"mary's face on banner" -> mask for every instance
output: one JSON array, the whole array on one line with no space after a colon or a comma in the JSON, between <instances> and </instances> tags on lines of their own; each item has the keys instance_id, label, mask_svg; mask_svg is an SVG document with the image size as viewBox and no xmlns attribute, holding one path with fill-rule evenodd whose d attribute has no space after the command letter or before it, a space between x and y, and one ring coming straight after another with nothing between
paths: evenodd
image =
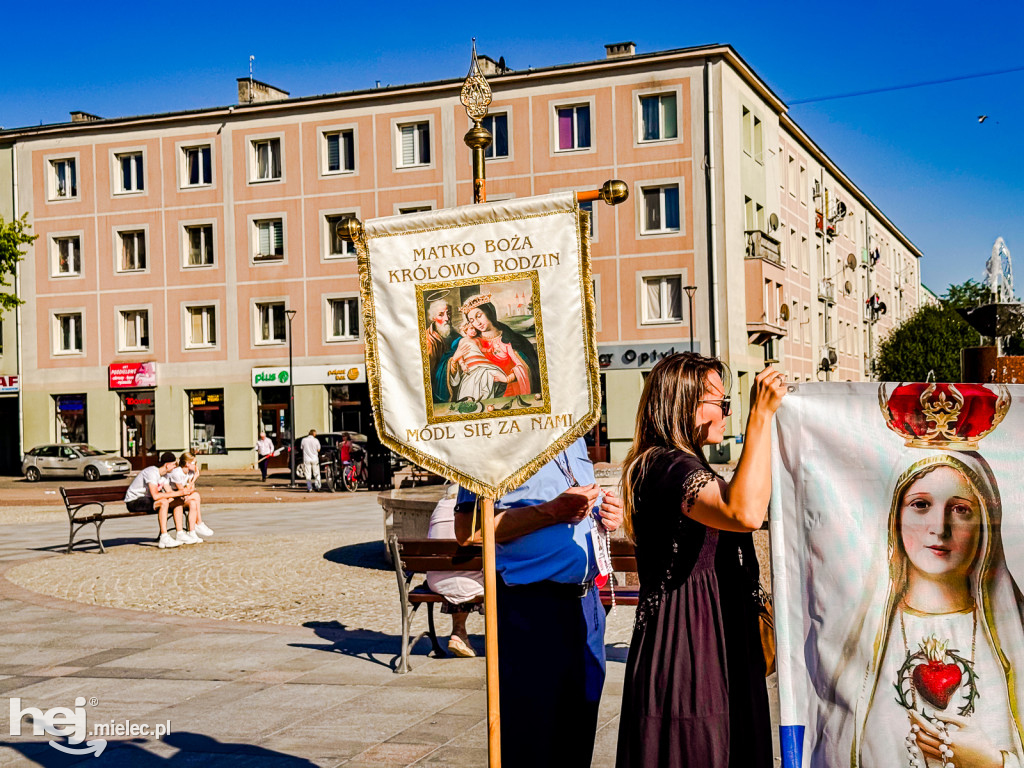
<instances>
[{"instance_id":1,"label":"mary's face on banner","mask_svg":"<svg viewBox=\"0 0 1024 768\"><path fill-rule=\"evenodd\" d=\"M978 550L981 515L979 500L965 476L952 467L942 466L922 475L907 487L900 506L901 521L900 526L901 540L911 566L922 573L934 577L951 576L966 577L973 563Z\"/></svg>"},{"instance_id":2,"label":"mary's face on banner","mask_svg":"<svg viewBox=\"0 0 1024 768\"><path fill-rule=\"evenodd\" d=\"M470 310L467 315L467 319L471 326L480 332L483 333L493 330L493 326L489 318L484 311L478 307Z\"/></svg>"}]
</instances>

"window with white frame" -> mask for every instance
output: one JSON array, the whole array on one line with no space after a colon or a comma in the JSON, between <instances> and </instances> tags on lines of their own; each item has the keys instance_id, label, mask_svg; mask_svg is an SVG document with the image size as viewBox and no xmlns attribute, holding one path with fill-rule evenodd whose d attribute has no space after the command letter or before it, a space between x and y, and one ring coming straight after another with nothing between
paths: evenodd
<instances>
[{"instance_id":1,"label":"window with white frame","mask_svg":"<svg viewBox=\"0 0 1024 768\"><path fill-rule=\"evenodd\" d=\"M324 132L324 147L325 173L339 173L355 171L355 163L354 132L351 129L347 130Z\"/></svg>"},{"instance_id":2,"label":"window with white frame","mask_svg":"<svg viewBox=\"0 0 1024 768\"><path fill-rule=\"evenodd\" d=\"M211 145L200 145L202 146L183 147L182 152L183 165L182 174L183 186L193 187L209 185L213 183Z\"/></svg>"},{"instance_id":3,"label":"window with white frame","mask_svg":"<svg viewBox=\"0 0 1024 768\"><path fill-rule=\"evenodd\" d=\"M333 258L345 257L355 255L355 249L354 244L342 238L338 232L338 225L346 218L352 217L354 214L338 214L334 215L328 215L324 218L327 230L326 235L325 242L327 246L327 258Z\"/></svg>"},{"instance_id":4,"label":"window with white frame","mask_svg":"<svg viewBox=\"0 0 1024 768\"><path fill-rule=\"evenodd\" d=\"M212 305L187 307L187 347L191 348L212 347L216 345L216 308Z\"/></svg>"},{"instance_id":5,"label":"window with white frame","mask_svg":"<svg viewBox=\"0 0 1024 768\"><path fill-rule=\"evenodd\" d=\"M253 161L253 178L258 181L264 181L279 180L282 175L281 152L281 138L271 138L252 141Z\"/></svg>"},{"instance_id":6,"label":"window with white frame","mask_svg":"<svg viewBox=\"0 0 1024 768\"><path fill-rule=\"evenodd\" d=\"M70 199L78 196L76 158L63 158L50 161L50 199Z\"/></svg>"},{"instance_id":7,"label":"window with white frame","mask_svg":"<svg viewBox=\"0 0 1024 768\"><path fill-rule=\"evenodd\" d=\"M680 231L680 215L679 188L678 184L670 184L656 186L642 187L643 221L642 232L646 234L676 232Z\"/></svg>"},{"instance_id":8,"label":"window with white frame","mask_svg":"<svg viewBox=\"0 0 1024 768\"><path fill-rule=\"evenodd\" d=\"M81 275L81 269L80 236L67 236L65 237L57 237L53 239L53 265L52 274L56 276L64 276Z\"/></svg>"},{"instance_id":9,"label":"window with white frame","mask_svg":"<svg viewBox=\"0 0 1024 768\"><path fill-rule=\"evenodd\" d=\"M144 171L143 154L139 152L116 154L118 192L123 193L139 192L144 190Z\"/></svg>"},{"instance_id":10,"label":"window with white frame","mask_svg":"<svg viewBox=\"0 0 1024 768\"><path fill-rule=\"evenodd\" d=\"M147 265L145 231L124 231L118 233L119 241L119 251L118 272L140 271L145 270Z\"/></svg>"},{"instance_id":11,"label":"window with white frame","mask_svg":"<svg viewBox=\"0 0 1024 768\"><path fill-rule=\"evenodd\" d=\"M788 155L787 172L787 183L788 191L791 196L796 196L798 181L796 161L792 155Z\"/></svg>"},{"instance_id":12,"label":"window with white frame","mask_svg":"<svg viewBox=\"0 0 1024 768\"><path fill-rule=\"evenodd\" d=\"M579 202L580 209L588 212L589 228L589 237L593 239L595 235L596 228L595 217L596 212L592 201L583 201Z\"/></svg>"},{"instance_id":13,"label":"window with white frame","mask_svg":"<svg viewBox=\"0 0 1024 768\"><path fill-rule=\"evenodd\" d=\"M431 205L413 205L411 206L403 206L398 208L399 215L410 214L432 210Z\"/></svg>"},{"instance_id":14,"label":"window with white frame","mask_svg":"<svg viewBox=\"0 0 1024 768\"><path fill-rule=\"evenodd\" d=\"M682 321L682 279L680 275L648 276L643 278L642 319L643 324L672 323Z\"/></svg>"},{"instance_id":15,"label":"window with white frame","mask_svg":"<svg viewBox=\"0 0 1024 768\"><path fill-rule=\"evenodd\" d=\"M278 344L287 342L287 324L284 302L256 303L256 321L257 325L256 334L257 344Z\"/></svg>"},{"instance_id":16,"label":"window with white frame","mask_svg":"<svg viewBox=\"0 0 1024 768\"><path fill-rule=\"evenodd\" d=\"M581 104L580 105L560 106L556 108L557 142L557 150L562 151L591 148L591 137L590 104Z\"/></svg>"},{"instance_id":17,"label":"window with white frame","mask_svg":"<svg viewBox=\"0 0 1024 768\"><path fill-rule=\"evenodd\" d=\"M359 333L359 306L357 298L327 299L328 309L328 340L333 341L358 339Z\"/></svg>"},{"instance_id":18,"label":"window with white frame","mask_svg":"<svg viewBox=\"0 0 1024 768\"><path fill-rule=\"evenodd\" d=\"M806 169L802 164L799 168L799 182L798 186L799 192L799 201L804 204L806 204L808 191L807 184L807 174Z\"/></svg>"},{"instance_id":19,"label":"window with white frame","mask_svg":"<svg viewBox=\"0 0 1024 768\"><path fill-rule=\"evenodd\" d=\"M430 126L428 121L398 125L399 153L399 166L404 167L427 165L431 162L430 147Z\"/></svg>"},{"instance_id":20,"label":"window with white frame","mask_svg":"<svg viewBox=\"0 0 1024 768\"><path fill-rule=\"evenodd\" d=\"M640 141L645 142L678 138L677 120L677 99L675 93L640 96Z\"/></svg>"},{"instance_id":21,"label":"window with white frame","mask_svg":"<svg viewBox=\"0 0 1024 768\"><path fill-rule=\"evenodd\" d=\"M759 163L763 161L763 133L761 120L747 108L743 106L742 113L743 151Z\"/></svg>"},{"instance_id":22,"label":"window with white frame","mask_svg":"<svg viewBox=\"0 0 1024 768\"><path fill-rule=\"evenodd\" d=\"M492 140L485 150L485 157L489 159L494 158L505 158L509 156L508 113L496 113L486 116L482 121L483 127L491 134Z\"/></svg>"},{"instance_id":23,"label":"window with white frame","mask_svg":"<svg viewBox=\"0 0 1024 768\"><path fill-rule=\"evenodd\" d=\"M120 310L120 336L119 351L127 351L148 350L150 346L149 325L149 310Z\"/></svg>"},{"instance_id":24,"label":"window with white frame","mask_svg":"<svg viewBox=\"0 0 1024 768\"><path fill-rule=\"evenodd\" d=\"M283 220L279 218L273 219L257 220L253 221L254 234L254 261L274 261L283 259L284 255L283 240Z\"/></svg>"},{"instance_id":25,"label":"window with white frame","mask_svg":"<svg viewBox=\"0 0 1024 768\"><path fill-rule=\"evenodd\" d=\"M54 348L57 354L81 353L83 349L83 326L81 313L61 313L54 316Z\"/></svg>"},{"instance_id":26,"label":"window with white frame","mask_svg":"<svg viewBox=\"0 0 1024 768\"><path fill-rule=\"evenodd\" d=\"M214 262L213 224L185 225L186 266L192 267L199 266L212 266Z\"/></svg>"}]
</instances>

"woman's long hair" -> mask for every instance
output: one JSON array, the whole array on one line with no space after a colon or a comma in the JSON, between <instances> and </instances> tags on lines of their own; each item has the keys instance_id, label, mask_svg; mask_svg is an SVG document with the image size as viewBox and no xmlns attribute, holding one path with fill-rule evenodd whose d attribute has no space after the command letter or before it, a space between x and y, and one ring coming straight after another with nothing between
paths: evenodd
<instances>
[{"instance_id":1,"label":"woman's long hair","mask_svg":"<svg viewBox=\"0 0 1024 768\"><path fill-rule=\"evenodd\" d=\"M671 450L681 450L693 455L710 470L702 449L703 436L697 424L696 411L706 391L706 377L713 372L723 376L725 369L720 360L689 352L684 352L665 357L654 366L648 375L638 408L636 431L632 445L623 464L622 479L624 507L624 530L630 539L634 539L635 494L644 476L657 457Z\"/></svg>"}]
</instances>

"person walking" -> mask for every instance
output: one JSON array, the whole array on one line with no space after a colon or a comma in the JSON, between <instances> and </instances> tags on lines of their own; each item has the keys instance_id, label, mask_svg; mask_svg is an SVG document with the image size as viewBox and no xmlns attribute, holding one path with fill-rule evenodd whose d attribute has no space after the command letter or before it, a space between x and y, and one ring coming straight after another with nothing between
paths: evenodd
<instances>
[{"instance_id":1,"label":"person walking","mask_svg":"<svg viewBox=\"0 0 1024 768\"><path fill-rule=\"evenodd\" d=\"M757 593L760 577L751 533L763 523L771 492L770 453L771 421L786 392L784 375L769 366L755 377L743 451L732 479L728 484L713 472L701 448L722 442L731 408L720 360L683 352L661 359L649 373L640 402L634 441L623 463L624 529L634 541L640 586L638 606L626 665L615 768L684 768L771 768L773 759L765 663L759 633Z\"/></svg>"},{"instance_id":2,"label":"person walking","mask_svg":"<svg viewBox=\"0 0 1024 768\"><path fill-rule=\"evenodd\" d=\"M267 479L269 459L274 455L274 443L267 437L266 433L261 431L255 448L258 456L257 463L261 473L261 479L264 483Z\"/></svg>"},{"instance_id":3,"label":"person walking","mask_svg":"<svg viewBox=\"0 0 1024 768\"><path fill-rule=\"evenodd\" d=\"M311 429L306 437L302 439L300 446L302 453L307 488L307 492L312 492L314 483L317 491L321 491L321 481L319 455L322 446L316 436L316 429Z\"/></svg>"}]
</instances>

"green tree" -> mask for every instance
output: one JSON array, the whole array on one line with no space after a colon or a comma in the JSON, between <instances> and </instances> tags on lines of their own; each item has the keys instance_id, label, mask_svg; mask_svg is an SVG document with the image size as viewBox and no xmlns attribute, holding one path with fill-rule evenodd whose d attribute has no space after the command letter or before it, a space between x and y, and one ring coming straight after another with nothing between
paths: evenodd
<instances>
[{"instance_id":1,"label":"green tree","mask_svg":"<svg viewBox=\"0 0 1024 768\"><path fill-rule=\"evenodd\" d=\"M926 381L930 372L934 372L935 380L941 382L958 382L961 377L960 351L963 347L978 346L981 337L952 309L944 306L924 305L887 335L879 345L876 360L876 374L880 381Z\"/></svg>"},{"instance_id":2,"label":"green tree","mask_svg":"<svg viewBox=\"0 0 1024 768\"><path fill-rule=\"evenodd\" d=\"M966 309L992 303L993 296L987 285L978 282L973 279L969 279L961 284L951 284L941 299L945 306L954 309Z\"/></svg>"},{"instance_id":3,"label":"green tree","mask_svg":"<svg viewBox=\"0 0 1024 768\"><path fill-rule=\"evenodd\" d=\"M13 293L2 289L12 287L12 282L7 278L14 277L17 263L23 259L24 255L23 246L30 244L39 236L31 234L31 226L27 221L27 213L20 218L7 223L0 216L0 311L13 309L24 302Z\"/></svg>"}]
</instances>

